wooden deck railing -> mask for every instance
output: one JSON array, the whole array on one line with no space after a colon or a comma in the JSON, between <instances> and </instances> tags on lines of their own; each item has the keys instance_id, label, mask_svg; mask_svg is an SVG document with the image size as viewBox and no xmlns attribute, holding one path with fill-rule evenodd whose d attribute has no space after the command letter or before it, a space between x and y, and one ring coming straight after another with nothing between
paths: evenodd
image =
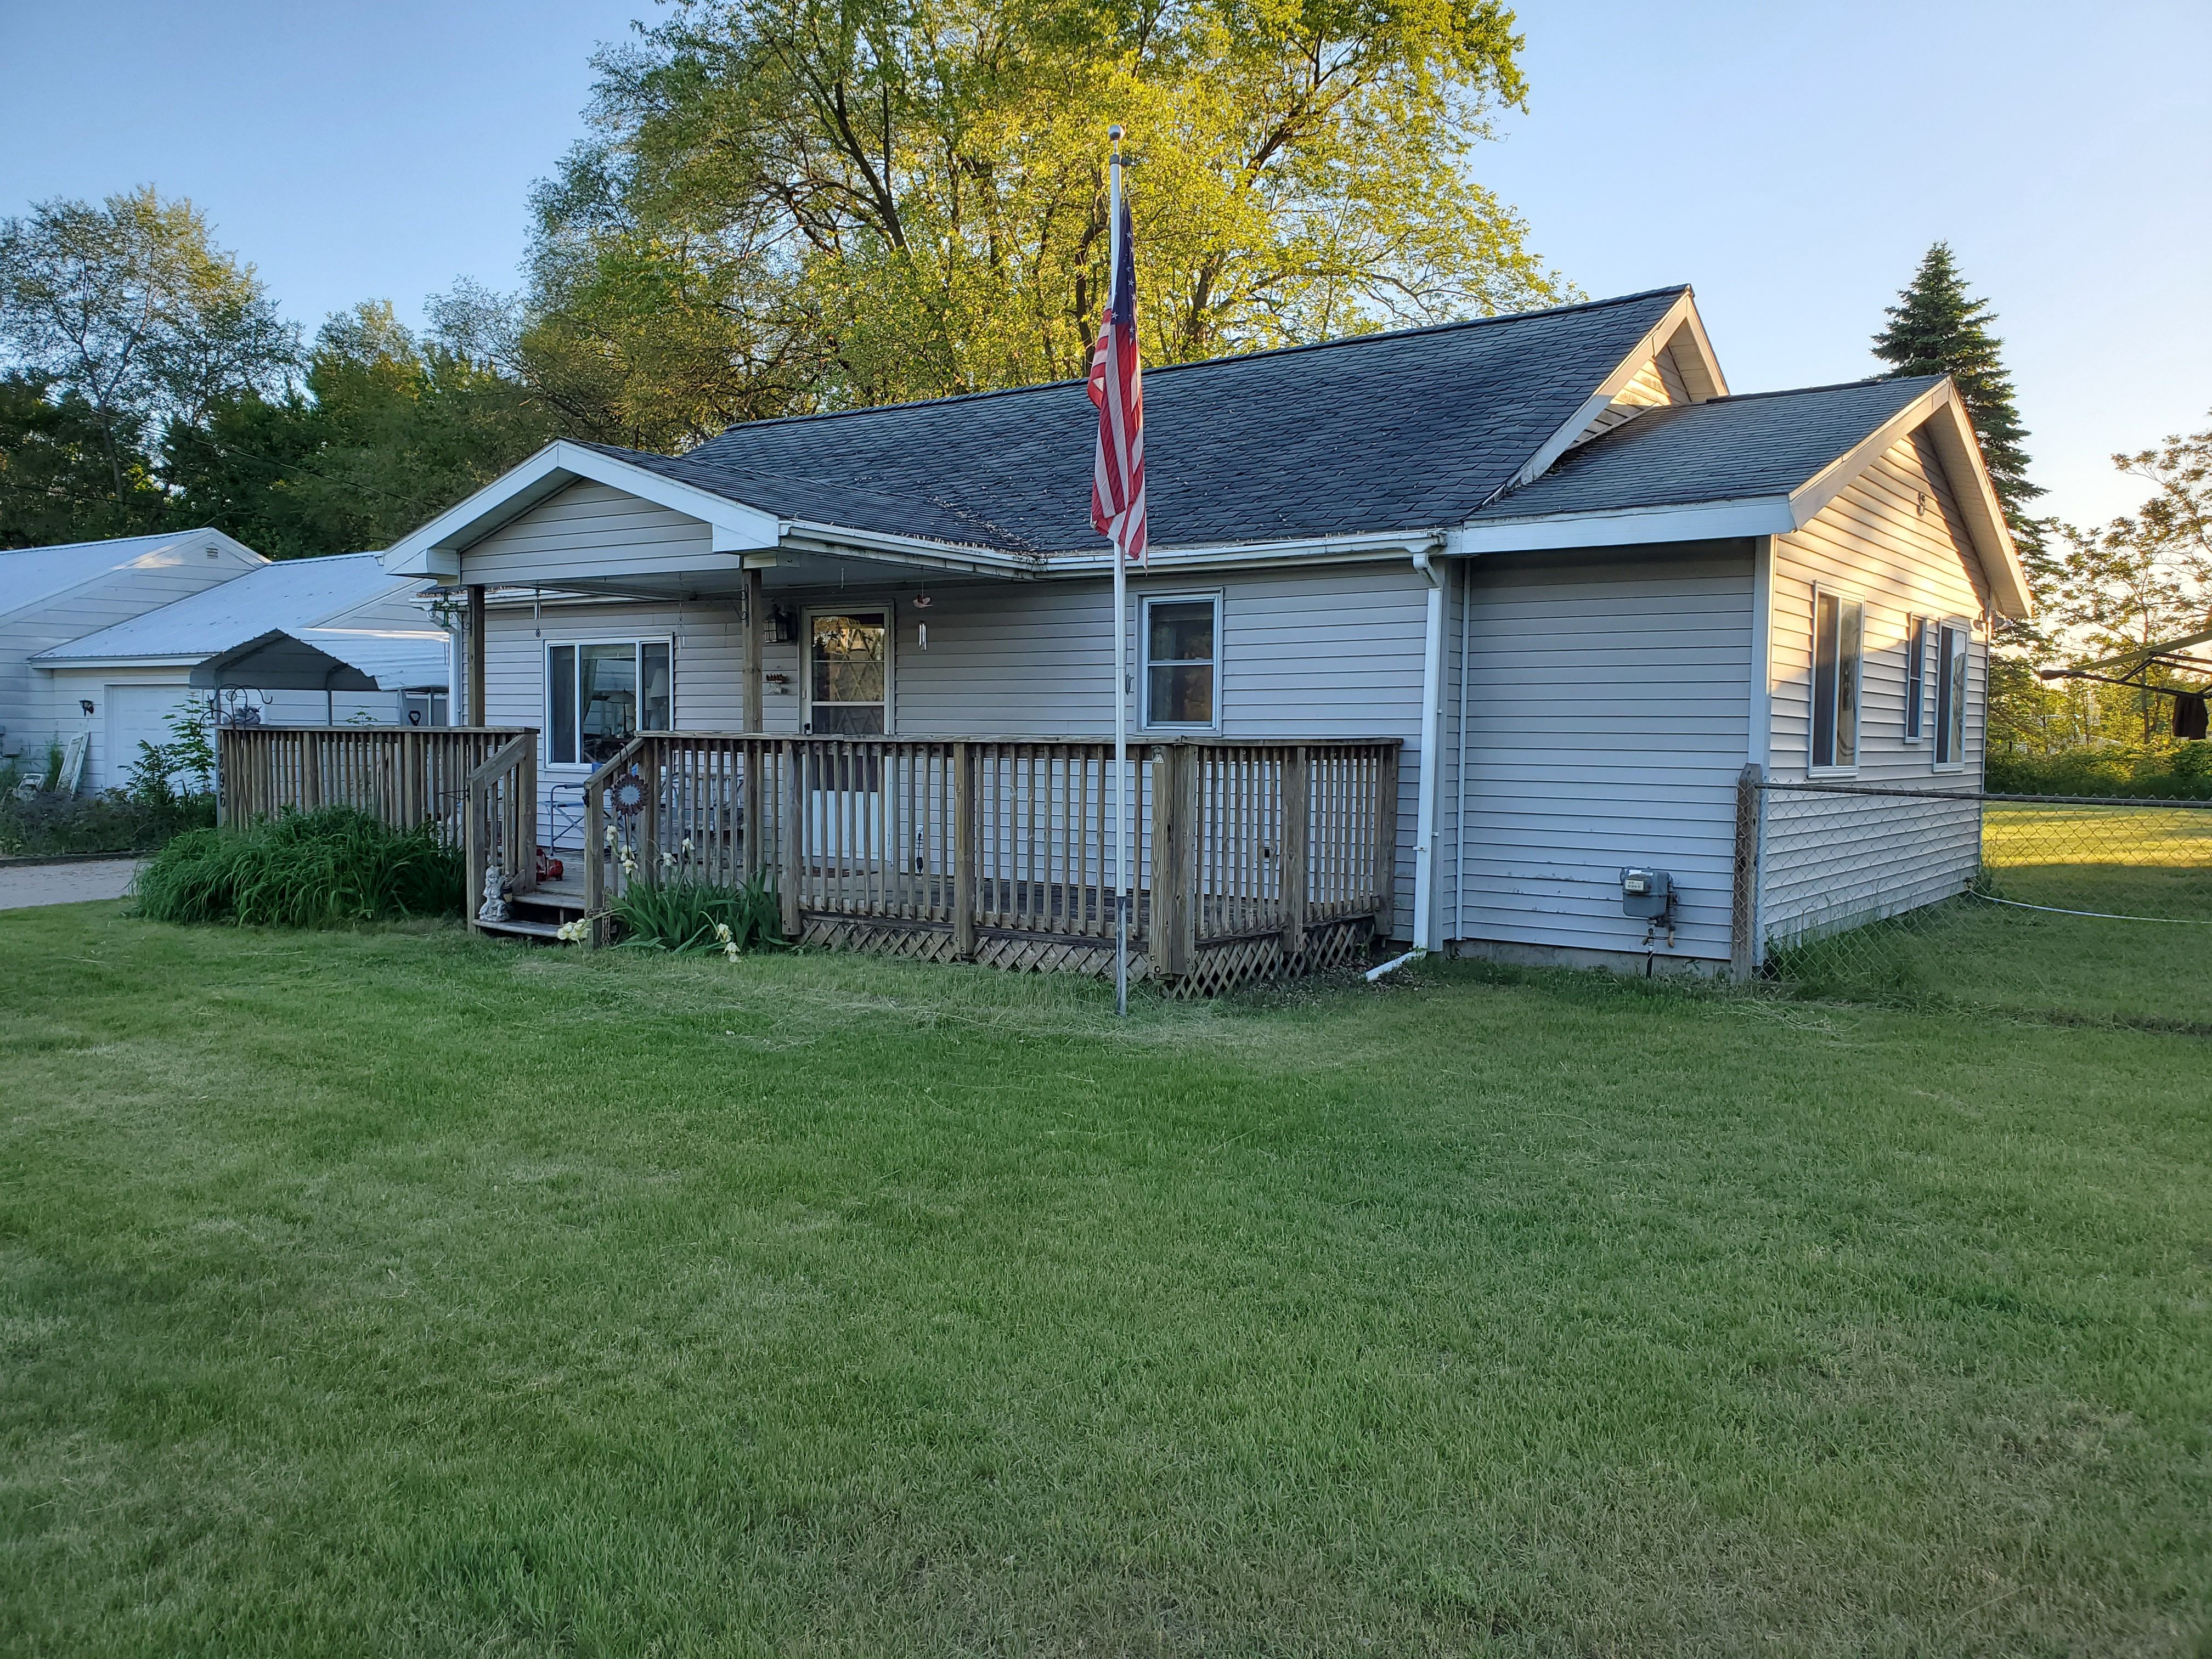
<instances>
[{"instance_id":1,"label":"wooden deck railing","mask_svg":"<svg viewBox=\"0 0 2212 1659\"><path fill-rule=\"evenodd\" d=\"M356 806L397 829L431 823L443 844L458 847L465 843L469 779L493 755L533 732L526 728L362 726L222 726L217 735L219 820L237 824L291 809L308 811L337 804Z\"/></svg>"},{"instance_id":2,"label":"wooden deck railing","mask_svg":"<svg viewBox=\"0 0 2212 1659\"><path fill-rule=\"evenodd\" d=\"M640 736L599 769L585 787L585 898L594 917L608 913L629 882L683 874L730 886L762 875L777 891L787 936L819 942L878 945L911 955L1095 969L1111 960L1115 884L1111 744L1086 739L929 739L654 733ZM1397 741L1234 743L1181 740L1132 745L1135 941L1153 974L1188 988L1207 989L1280 966L1338 960L1389 917L1395 859Z\"/></svg>"}]
</instances>

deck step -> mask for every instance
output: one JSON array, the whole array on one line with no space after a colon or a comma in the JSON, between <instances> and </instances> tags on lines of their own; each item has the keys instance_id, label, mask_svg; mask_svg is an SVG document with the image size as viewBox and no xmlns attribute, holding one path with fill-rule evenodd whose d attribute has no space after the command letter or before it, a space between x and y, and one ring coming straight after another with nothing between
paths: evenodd
<instances>
[{"instance_id":1,"label":"deck step","mask_svg":"<svg viewBox=\"0 0 2212 1659\"><path fill-rule=\"evenodd\" d=\"M507 934L560 943L557 925L551 923L518 918L502 922L476 921L473 925L483 932Z\"/></svg>"}]
</instances>

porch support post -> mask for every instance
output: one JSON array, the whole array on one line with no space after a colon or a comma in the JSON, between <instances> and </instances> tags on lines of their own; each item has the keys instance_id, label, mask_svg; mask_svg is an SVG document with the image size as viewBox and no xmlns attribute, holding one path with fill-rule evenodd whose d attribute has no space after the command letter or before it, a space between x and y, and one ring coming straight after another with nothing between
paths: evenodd
<instances>
[{"instance_id":1,"label":"porch support post","mask_svg":"<svg viewBox=\"0 0 2212 1659\"><path fill-rule=\"evenodd\" d=\"M763 645L764 592L763 572L749 568L744 573L744 611L743 665L743 715L744 730L750 734L762 732L763 720Z\"/></svg>"},{"instance_id":2,"label":"porch support post","mask_svg":"<svg viewBox=\"0 0 2212 1659\"><path fill-rule=\"evenodd\" d=\"M485 643L485 589L482 584L472 584L467 587L467 612L466 721L471 725L482 727L489 724L485 714L486 647Z\"/></svg>"}]
</instances>

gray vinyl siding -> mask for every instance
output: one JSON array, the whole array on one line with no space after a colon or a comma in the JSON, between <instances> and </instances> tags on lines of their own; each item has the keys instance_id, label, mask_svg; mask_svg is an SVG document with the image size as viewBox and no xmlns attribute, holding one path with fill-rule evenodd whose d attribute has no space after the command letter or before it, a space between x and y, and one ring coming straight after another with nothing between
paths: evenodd
<instances>
[{"instance_id":1,"label":"gray vinyl siding","mask_svg":"<svg viewBox=\"0 0 2212 1659\"><path fill-rule=\"evenodd\" d=\"M470 583L557 586L563 577L574 580L702 570L720 562L733 573L738 566L735 556L711 553L711 530L705 523L597 482L585 481L573 484L466 550L466 579Z\"/></svg>"},{"instance_id":2,"label":"gray vinyl siding","mask_svg":"<svg viewBox=\"0 0 2212 1659\"><path fill-rule=\"evenodd\" d=\"M1767 775L1779 782L1808 778L1813 603L1816 586L1866 606L1857 767L1846 774L1821 773L1821 780L1880 787L1978 790L1983 769L1986 707L1988 589L1940 463L1913 438L1895 444L1800 532L1775 538L1770 612L1771 726ZM1766 939L1781 943L1918 907L1961 891L1979 863L1979 810L1975 805L1774 793L1769 793L1761 861L1760 924ZM1905 740L1907 618L1969 623L1967 717L1962 764L1936 769L1932 725L1917 744Z\"/></svg>"},{"instance_id":3,"label":"gray vinyl siding","mask_svg":"<svg viewBox=\"0 0 2212 1659\"><path fill-rule=\"evenodd\" d=\"M64 698L55 690L53 672L30 665L29 657L184 599L260 567L219 543L217 558L208 559L195 542L170 561L103 571L80 586L21 611L0 616L0 726L6 729L5 750L32 755L52 738L64 741L80 732L90 732L94 751L102 747L101 717L96 713L89 721L81 714L76 694Z\"/></svg>"},{"instance_id":4,"label":"gray vinyl siding","mask_svg":"<svg viewBox=\"0 0 2212 1659\"><path fill-rule=\"evenodd\" d=\"M1638 864L1667 869L1677 884L1679 921L1671 952L1661 937L1658 954L1725 959L1729 951L1735 787L1747 753L1750 708L1753 557L1748 542L1494 556L1472 561L1467 577L1465 775L1456 781L1455 813L1463 827L1446 886L1456 890L1452 935L1460 939L1567 951L1644 953L1645 927L1622 915L1618 871ZM1455 753L1457 688L1448 702Z\"/></svg>"},{"instance_id":5,"label":"gray vinyl siding","mask_svg":"<svg viewBox=\"0 0 2212 1659\"><path fill-rule=\"evenodd\" d=\"M1212 592L1221 595L1220 734L1229 738L1400 737L1407 745L1400 772L1398 937L1411 930L1425 582L1409 564L1359 564L1178 580L1141 576L1132 582L1131 675L1139 665L1133 623L1143 594ZM900 581L818 590L771 590L770 605L796 614L811 606L890 607L894 617L891 729L900 736L1110 737L1113 726L1110 584L1103 580L930 584L927 609L912 605L921 582L910 574ZM486 699L490 722L544 727L544 651L546 641L674 638L676 720L685 730L734 732L743 727L743 643L739 610L728 603L547 602L534 615L529 605L493 606L487 623ZM772 733L798 731L805 704L797 646L769 646L763 670L792 677L788 692L766 687L763 724ZM583 779L586 768L548 771L549 794ZM1129 715L1132 738L1145 738L1133 694Z\"/></svg>"}]
</instances>

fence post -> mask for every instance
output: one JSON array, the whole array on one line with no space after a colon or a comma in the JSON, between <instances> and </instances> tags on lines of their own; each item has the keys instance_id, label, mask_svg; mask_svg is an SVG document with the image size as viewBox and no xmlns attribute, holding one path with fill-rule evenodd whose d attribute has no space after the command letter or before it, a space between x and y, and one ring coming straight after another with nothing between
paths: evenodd
<instances>
[{"instance_id":1,"label":"fence post","mask_svg":"<svg viewBox=\"0 0 2212 1659\"><path fill-rule=\"evenodd\" d=\"M1740 982L1748 981L1758 966L1757 900L1762 773L1759 764L1747 763L1741 770L1736 783L1731 915L1731 977Z\"/></svg>"},{"instance_id":2,"label":"fence post","mask_svg":"<svg viewBox=\"0 0 2212 1659\"><path fill-rule=\"evenodd\" d=\"M1152 937L1149 942L1153 971L1164 979L1181 978L1191 970L1195 945L1195 914L1190 900L1198 830L1192 787L1195 778L1196 751L1189 744L1179 740L1157 745L1153 750L1153 836L1151 895Z\"/></svg>"},{"instance_id":3,"label":"fence post","mask_svg":"<svg viewBox=\"0 0 2212 1659\"><path fill-rule=\"evenodd\" d=\"M970 743L961 741L954 743L954 836L953 902L956 954L962 960L973 960L975 951L977 917L976 872L977 839L975 755Z\"/></svg>"},{"instance_id":4,"label":"fence post","mask_svg":"<svg viewBox=\"0 0 2212 1659\"><path fill-rule=\"evenodd\" d=\"M640 780L643 793L640 824L641 854L647 883L658 885L659 878L661 845L661 793L665 774L660 744L649 738L641 745L638 757Z\"/></svg>"},{"instance_id":5,"label":"fence post","mask_svg":"<svg viewBox=\"0 0 2212 1659\"><path fill-rule=\"evenodd\" d=\"M585 844L582 854L586 912L589 923L589 942L593 949L607 944L607 929L601 914L605 908L606 851L605 845L605 815L603 790L587 782L585 792Z\"/></svg>"},{"instance_id":6,"label":"fence post","mask_svg":"<svg viewBox=\"0 0 2212 1659\"><path fill-rule=\"evenodd\" d=\"M781 744L784 758L782 799L783 823L779 840L781 921L786 938L796 943L799 934L801 890L805 859L805 787L802 745L795 739L787 739Z\"/></svg>"},{"instance_id":7,"label":"fence post","mask_svg":"<svg viewBox=\"0 0 2212 1659\"><path fill-rule=\"evenodd\" d=\"M1310 790L1310 750L1303 744L1292 747L1283 758L1281 777L1282 836L1279 879L1283 912L1283 949L1286 957L1296 957L1305 950L1309 886L1309 827Z\"/></svg>"},{"instance_id":8,"label":"fence post","mask_svg":"<svg viewBox=\"0 0 2212 1659\"><path fill-rule=\"evenodd\" d=\"M1390 937L1395 927L1401 748L1395 744L1385 746L1377 762L1377 793L1373 835L1375 930L1381 937Z\"/></svg>"}]
</instances>

